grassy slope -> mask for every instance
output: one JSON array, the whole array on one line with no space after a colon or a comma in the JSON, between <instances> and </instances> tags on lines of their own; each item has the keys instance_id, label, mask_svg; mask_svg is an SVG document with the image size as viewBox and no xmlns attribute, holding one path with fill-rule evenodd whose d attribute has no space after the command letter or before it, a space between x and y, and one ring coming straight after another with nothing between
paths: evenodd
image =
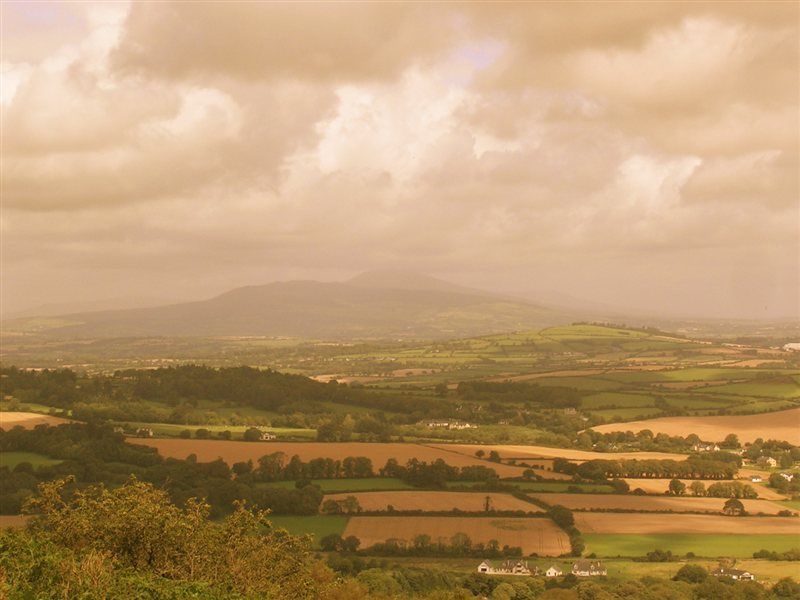
<instances>
[{"instance_id":1,"label":"grassy slope","mask_svg":"<svg viewBox=\"0 0 800 600\"><path fill-rule=\"evenodd\" d=\"M669 550L676 554L683 555L693 551L697 556L716 557L751 557L753 553L761 549L776 551L784 551L800 546L800 541L796 535L751 535L677 534L624 535L616 534L589 534L584 536L586 543L586 553L595 552L599 557L620 556L641 556L655 549Z\"/></svg>"},{"instance_id":2,"label":"grassy slope","mask_svg":"<svg viewBox=\"0 0 800 600\"><path fill-rule=\"evenodd\" d=\"M35 469L35 467L59 464L61 460L53 459L43 455L31 452L0 452L0 467L7 467L12 470L16 465L25 462L31 463Z\"/></svg>"},{"instance_id":3,"label":"grassy slope","mask_svg":"<svg viewBox=\"0 0 800 600\"><path fill-rule=\"evenodd\" d=\"M314 515L316 516L287 516L271 515L269 519L275 527L283 528L296 535L303 535L308 534L312 535L314 539L313 544L315 548L319 548L319 540L332 533L341 534L347 525L348 517L344 516Z\"/></svg>"},{"instance_id":4,"label":"grassy slope","mask_svg":"<svg viewBox=\"0 0 800 600\"><path fill-rule=\"evenodd\" d=\"M339 479L328 479L314 480L313 483L321 487L324 492L336 493L343 492L372 491L403 490L414 489L414 487L398 479L390 478L358 478L354 479L343 478ZM277 487L287 489L295 489L295 481L280 481L265 484L265 487Z\"/></svg>"}]
</instances>

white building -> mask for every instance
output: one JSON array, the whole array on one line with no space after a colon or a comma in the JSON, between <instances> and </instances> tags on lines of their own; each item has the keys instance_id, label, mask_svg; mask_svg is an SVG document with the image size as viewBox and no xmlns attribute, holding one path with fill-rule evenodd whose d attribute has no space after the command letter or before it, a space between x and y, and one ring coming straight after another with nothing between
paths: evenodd
<instances>
[{"instance_id":1,"label":"white building","mask_svg":"<svg viewBox=\"0 0 800 600\"><path fill-rule=\"evenodd\" d=\"M563 571L555 565L551 565L545 572L545 576L549 578L563 576Z\"/></svg>"},{"instance_id":2,"label":"white building","mask_svg":"<svg viewBox=\"0 0 800 600\"><path fill-rule=\"evenodd\" d=\"M482 574L497 575L530 576L532 573L527 562L519 561L514 561L508 560L498 567L494 567L490 561L484 560L477 566L477 572Z\"/></svg>"},{"instance_id":3,"label":"white building","mask_svg":"<svg viewBox=\"0 0 800 600\"><path fill-rule=\"evenodd\" d=\"M572 568L572 574L579 577L599 576L603 576L607 575L607 568L599 561L583 559L575 562Z\"/></svg>"},{"instance_id":4,"label":"white building","mask_svg":"<svg viewBox=\"0 0 800 600\"><path fill-rule=\"evenodd\" d=\"M426 426L431 429L439 429L460 430L477 428L477 425L465 422L444 420L432 420L425 423Z\"/></svg>"},{"instance_id":5,"label":"white building","mask_svg":"<svg viewBox=\"0 0 800 600\"><path fill-rule=\"evenodd\" d=\"M751 573L747 571L729 568L720 566L712 571L711 574L716 577L729 577L734 580L751 581L755 581L755 576Z\"/></svg>"}]
</instances>

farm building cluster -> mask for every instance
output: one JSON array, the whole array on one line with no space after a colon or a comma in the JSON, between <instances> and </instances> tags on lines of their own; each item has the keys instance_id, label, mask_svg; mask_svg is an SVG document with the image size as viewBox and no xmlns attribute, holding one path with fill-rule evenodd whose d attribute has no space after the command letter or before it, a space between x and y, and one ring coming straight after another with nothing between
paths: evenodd
<instances>
[{"instance_id":1,"label":"farm building cluster","mask_svg":"<svg viewBox=\"0 0 800 600\"><path fill-rule=\"evenodd\" d=\"M432 429L464 430L469 429L476 429L478 426L474 424L466 422L449 420L429 420L424 423L427 428Z\"/></svg>"},{"instance_id":2,"label":"farm building cluster","mask_svg":"<svg viewBox=\"0 0 800 600\"><path fill-rule=\"evenodd\" d=\"M555 565L551 565L548 569L543 572L537 567L530 568L527 561L506 561L500 565L495 567L490 561L484 560L477 566L477 572L483 574L496 575L534 576L543 575L550 578L563 576L563 570ZM582 559L573 563L571 573L577 577L583 577L606 576L608 571L601 561Z\"/></svg>"}]
</instances>

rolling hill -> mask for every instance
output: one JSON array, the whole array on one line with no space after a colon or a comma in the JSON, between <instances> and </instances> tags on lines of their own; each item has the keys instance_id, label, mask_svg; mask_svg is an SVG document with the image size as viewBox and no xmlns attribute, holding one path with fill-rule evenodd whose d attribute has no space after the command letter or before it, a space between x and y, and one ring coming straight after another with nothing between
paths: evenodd
<instances>
[{"instance_id":1,"label":"rolling hill","mask_svg":"<svg viewBox=\"0 0 800 600\"><path fill-rule=\"evenodd\" d=\"M70 337L204 336L282 336L321 339L378 338L431 339L456 337L535 328L569 322L573 315L527 301L464 287L423 275L393 271L372 271L343 282L289 281L237 288L207 300L136 309L96 311L54 316L44 319L30 318L5 321L3 327L6 332L23 331Z\"/></svg>"}]
</instances>

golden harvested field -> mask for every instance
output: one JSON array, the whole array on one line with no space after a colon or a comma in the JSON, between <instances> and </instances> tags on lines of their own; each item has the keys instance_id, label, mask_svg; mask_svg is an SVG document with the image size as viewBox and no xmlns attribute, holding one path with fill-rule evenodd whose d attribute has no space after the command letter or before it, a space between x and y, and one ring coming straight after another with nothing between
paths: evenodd
<instances>
[{"instance_id":1,"label":"golden harvested field","mask_svg":"<svg viewBox=\"0 0 800 600\"><path fill-rule=\"evenodd\" d=\"M484 512L486 496L490 497L490 508L499 511L513 511L542 512L542 508L507 494L495 493L454 492L442 491L410 491L386 491L328 494L325 499L341 500L349 496L355 496L363 510L372 511L385 511L390 504L397 510L448 511L455 509L471 512Z\"/></svg>"},{"instance_id":2,"label":"golden harvested field","mask_svg":"<svg viewBox=\"0 0 800 600\"><path fill-rule=\"evenodd\" d=\"M800 534L800 518L786 517L732 517L716 515L675 514L675 515L628 513L596 513L574 512L576 526L583 534L619 534L708 533L745 535L750 534Z\"/></svg>"},{"instance_id":3,"label":"golden harvested field","mask_svg":"<svg viewBox=\"0 0 800 600\"><path fill-rule=\"evenodd\" d=\"M684 436L694 433L707 441L722 441L730 432L738 435L740 442L753 442L756 438L785 440L794 444L800 444L800 407L782 411L753 415L690 417L668 417L622 423L607 424L592 428L602 433L621 430L637 432L647 428L655 433Z\"/></svg>"},{"instance_id":4,"label":"golden harvested field","mask_svg":"<svg viewBox=\"0 0 800 600\"><path fill-rule=\"evenodd\" d=\"M161 456L184 459L191 454L196 454L198 461L207 462L221 458L230 465L236 462L250 460L257 461L261 456L282 451L288 459L297 454L304 462L316 458L329 458L341 460L347 457L364 456L370 458L376 471L384 466L389 458L395 458L402 464L413 458L428 461L433 461L440 458L450 465L459 467L477 465L493 468L500 477L517 477L522 475L524 468L493 463L473 457L417 444L338 442L325 443L313 442L255 442L216 440L203 440L128 438L128 442L157 448Z\"/></svg>"},{"instance_id":5,"label":"golden harvested field","mask_svg":"<svg viewBox=\"0 0 800 600\"><path fill-rule=\"evenodd\" d=\"M545 518L437 517L351 517L343 534L344 538L353 535L360 539L362 548L391 539L400 539L410 543L416 535L425 534L431 537L432 542L449 543L450 538L457 533L463 533L469 536L473 543L487 543L491 540L497 540L501 546L507 545L521 547L524 554L536 553L542 556L557 556L570 551L569 539L566 534L551 521Z\"/></svg>"},{"instance_id":6,"label":"golden harvested field","mask_svg":"<svg viewBox=\"0 0 800 600\"><path fill-rule=\"evenodd\" d=\"M663 494L667 492L671 479L643 479L625 478L624 481L626 481L632 490L639 488L650 494ZM783 500L787 498L772 489L760 484L752 483L748 480L741 480L742 483L751 485L758 493L759 499L770 500ZM712 484L719 482L719 480L700 480L707 487ZM683 479L681 480L687 487L695 480Z\"/></svg>"},{"instance_id":7,"label":"golden harvested field","mask_svg":"<svg viewBox=\"0 0 800 600\"><path fill-rule=\"evenodd\" d=\"M614 509L637 511L708 512L713 513L721 513L724 503L726 499L722 498L659 496L645 496L606 494L583 494L549 493L547 494L531 494L550 504L559 504L571 509L582 510L591 510ZM762 513L772 515L776 515L787 507L764 500L742 500L746 511L752 514Z\"/></svg>"},{"instance_id":8,"label":"golden harvested field","mask_svg":"<svg viewBox=\"0 0 800 600\"><path fill-rule=\"evenodd\" d=\"M686 460L686 455L680 454L656 452L637 452L603 453L572 449L567 449L528 445L486 445L464 444L432 444L431 447L445 449L471 456L480 448L487 454L493 450L497 451L502 459L551 458L559 457L577 461L582 461L598 459L608 460L621 459L661 459Z\"/></svg>"},{"instance_id":9,"label":"golden harvested field","mask_svg":"<svg viewBox=\"0 0 800 600\"><path fill-rule=\"evenodd\" d=\"M0 529L9 528L19 529L24 528L28 521L30 517L26 515L0 515Z\"/></svg>"},{"instance_id":10,"label":"golden harvested field","mask_svg":"<svg viewBox=\"0 0 800 600\"><path fill-rule=\"evenodd\" d=\"M32 429L37 426L42 424L55 426L71 422L69 419L40 414L40 413L4 411L0 413L0 428L8 430L16 426L21 426L26 429Z\"/></svg>"}]
</instances>

